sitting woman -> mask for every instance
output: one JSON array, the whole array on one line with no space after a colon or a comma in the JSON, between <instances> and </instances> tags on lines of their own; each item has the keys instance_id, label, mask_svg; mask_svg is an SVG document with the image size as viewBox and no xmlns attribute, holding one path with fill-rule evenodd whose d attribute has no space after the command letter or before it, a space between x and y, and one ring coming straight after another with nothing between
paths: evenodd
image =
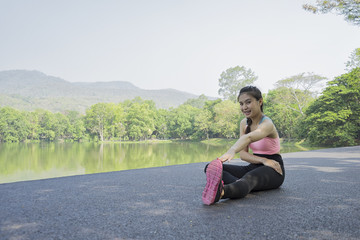
<instances>
[{"instance_id":1,"label":"sitting woman","mask_svg":"<svg viewBox=\"0 0 360 240\"><path fill-rule=\"evenodd\" d=\"M223 198L237 199L245 197L250 192L264 190L275 189L281 186L284 180L285 174L284 166L280 152L280 143L277 131L271 119L267 117L263 114L263 98L260 90L253 86L248 86L241 89L238 98L242 113L247 117L240 122L240 138L225 154L209 163L205 168L206 178L207 183L202 194L202 200L204 204L209 205L216 203ZM242 166L230 164L224 164L222 163L233 159L237 152L240 152L240 158L250 164L246 166ZM252 149L253 154L248 153L248 148Z\"/></svg>"}]
</instances>

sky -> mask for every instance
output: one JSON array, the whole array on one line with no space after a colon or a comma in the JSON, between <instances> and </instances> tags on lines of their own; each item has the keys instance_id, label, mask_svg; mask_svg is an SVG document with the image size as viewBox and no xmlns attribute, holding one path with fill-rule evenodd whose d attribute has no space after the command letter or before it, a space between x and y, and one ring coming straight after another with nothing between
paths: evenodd
<instances>
[{"instance_id":1,"label":"sky","mask_svg":"<svg viewBox=\"0 0 360 240\"><path fill-rule=\"evenodd\" d=\"M253 71L258 78L254 84L264 92L274 88L274 82L302 73L311 73L326 77L330 80L345 73L345 64L349 59L351 52L360 47L360 26L351 25L340 16L333 14L313 14L302 9L303 3L314 3L312 0L226 0L220 1L208 0L52 0L0 0L0 70L35 70L72 82L127 81L142 89L162 89L171 88L199 95L203 94L213 97L218 97L219 79L222 72L236 66L242 66Z\"/></svg>"}]
</instances>

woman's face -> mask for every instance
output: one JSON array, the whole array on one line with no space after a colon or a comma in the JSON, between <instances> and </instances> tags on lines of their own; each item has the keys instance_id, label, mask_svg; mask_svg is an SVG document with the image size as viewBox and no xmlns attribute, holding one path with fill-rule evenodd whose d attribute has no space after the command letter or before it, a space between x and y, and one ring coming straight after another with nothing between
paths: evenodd
<instances>
[{"instance_id":1,"label":"woman's face","mask_svg":"<svg viewBox=\"0 0 360 240\"><path fill-rule=\"evenodd\" d=\"M239 100L240 106L242 111L246 118L251 118L255 116L257 116L257 114L261 113L261 107L263 100L261 99L258 100L252 96L246 93L244 93L240 95Z\"/></svg>"}]
</instances>

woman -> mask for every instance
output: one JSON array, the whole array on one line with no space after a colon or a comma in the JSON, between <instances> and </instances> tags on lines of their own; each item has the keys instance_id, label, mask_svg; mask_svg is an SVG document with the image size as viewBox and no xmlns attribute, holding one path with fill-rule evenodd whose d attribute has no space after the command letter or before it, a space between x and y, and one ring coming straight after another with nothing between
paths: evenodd
<instances>
[{"instance_id":1,"label":"woman","mask_svg":"<svg viewBox=\"0 0 360 240\"><path fill-rule=\"evenodd\" d=\"M222 198L236 199L245 197L249 192L254 191L274 189L280 187L284 181L285 173L282 158L280 154L280 143L277 131L271 119L267 117L263 114L263 98L260 90L253 86L248 86L241 89L238 98L242 113L247 117L240 122L240 137L236 143L223 155L210 163L205 168L207 182L202 195L203 204L210 205L216 203ZM233 159L237 152L240 152L240 158L250 164L246 166L232 165L222 163ZM253 154L248 152L248 148L252 149Z\"/></svg>"}]
</instances>

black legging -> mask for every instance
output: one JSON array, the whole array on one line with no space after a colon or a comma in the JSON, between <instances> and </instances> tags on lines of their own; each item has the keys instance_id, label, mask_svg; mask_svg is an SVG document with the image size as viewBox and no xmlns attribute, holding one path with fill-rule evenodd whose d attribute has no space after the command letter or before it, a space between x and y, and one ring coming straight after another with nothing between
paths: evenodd
<instances>
[{"instance_id":1,"label":"black legging","mask_svg":"<svg viewBox=\"0 0 360 240\"><path fill-rule=\"evenodd\" d=\"M277 154L272 155L254 154L258 156L274 160L280 163L284 175L281 175L272 168L261 164L250 164L246 166L242 166L229 164L223 164L223 171L224 191L225 195L222 198L229 198L233 199L245 197L249 192L254 191L266 190L275 189L281 186L284 180L285 176L285 171L283 161L281 155Z\"/></svg>"}]
</instances>

